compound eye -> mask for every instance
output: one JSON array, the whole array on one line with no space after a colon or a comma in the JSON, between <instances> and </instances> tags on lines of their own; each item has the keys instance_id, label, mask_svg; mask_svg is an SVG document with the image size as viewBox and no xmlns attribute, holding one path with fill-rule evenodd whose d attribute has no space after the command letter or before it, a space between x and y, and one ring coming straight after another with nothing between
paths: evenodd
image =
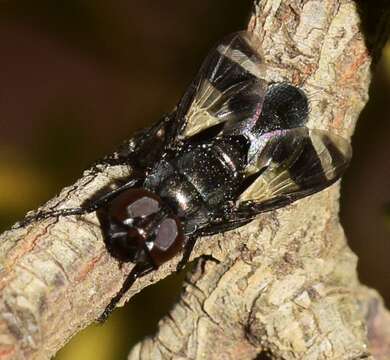
<instances>
[{"instance_id":1,"label":"compound eye","mask_svg":"<svg viewBox=\"0 0 390 360\"><path fill-rule=\"evenodd\" d=\"M135 189L129 189L122 192L110 203L109 210L111 217L115 220L125 224L131 224L131 220L137 218L144 218L160 210L160 198L151 192L141 188L137 188Z\"/></svg>"},{"instance_id":2,"label":"compound eye","mask_svg":"<svg viewBox=\"0 0 390 360\"><path fill-rule=\"evenodd\" d=\"M154 260L156 264L160 264L168 260L178 253L182 248L184 238L180 223L178 219L173 217L168 217L161 222L158 227L155 233L155 238L153 243L153 247L150 253Z\"/></svg>"},{"instance_id":3,"label":"compound eye","mask_svg":"<svg viewBox=\"0 0 390 360\"><path fill-rule=\"evenodd\" d=\"M142 217L146 217L154 213L158 212L160 208L159 203L158 201L153 198L146 196L144 196L136 200L127 206L127 212L129 216L129 217L133 218Z\"/></svg>"},{"instance_id":4,"label":"compound eye","mask_svg":"<svg viewBox=\"0 0 390 360\"><path fill-rule=\"evenodd\" d=\"M175 241L179 233L179 229L175 220L171 218L166 218L168 219L163 220L159 226L156 232L155 244L160 250L167 251L172 245Z\"/></svg>"}]
</instances>

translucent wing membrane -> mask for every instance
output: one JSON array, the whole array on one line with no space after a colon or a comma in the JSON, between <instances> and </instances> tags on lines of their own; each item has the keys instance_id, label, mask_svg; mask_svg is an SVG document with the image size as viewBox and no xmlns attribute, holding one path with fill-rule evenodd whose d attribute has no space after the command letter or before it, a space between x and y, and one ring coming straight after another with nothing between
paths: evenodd
<instances>
[{"instance_id":1,"label":"translucent wing membrane","mask_svg":"<svg viewBox=\"0 0 390 360\"><path fill-rule=\"evenodd\" d=\"M208 56L204 62L197 77L184 96L179 105L177 118L181 125L178 130L178 137L182 139L188 138L206 129L225 122L233 122L250 119L255 122L260 112L266 88L266 83L263 79L265 72L265 67L258 51L259 47L258 39L246 32L241 32L233 35L218 45Z\"/></svg>"},{"instance_id":2,"label":"translucent wing membrane","mask_svg":"<svg viewBox=\"0 0 390 360\"><path fill-rule=\"evenodd\" d=\"M270 210L267 208L273 208L281 206L321 190L334 182L340 177L350 161L351 155L351 147L345 139L329 132L320 130L313 130L304 127L293 129L277 131L263 135L264 146L259 150L258 157L248 166L247 176L255 179L241 194L238 199L238 204L256 203L259 209Z\"/></svg>"}]
</instances>

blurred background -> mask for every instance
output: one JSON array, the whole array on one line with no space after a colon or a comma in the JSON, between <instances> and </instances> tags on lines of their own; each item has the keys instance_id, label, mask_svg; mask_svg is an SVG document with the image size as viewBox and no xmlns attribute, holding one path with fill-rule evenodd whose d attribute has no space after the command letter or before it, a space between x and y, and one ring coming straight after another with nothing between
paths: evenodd
<instances>
[{"instance_id":1,"label":"blurred background","mask_svg":"<svg viewBox=\"0 0 390 360\"><path fill-rule=\"evenodd\" d=\"M155 2L118 0L114 2L78 0L57 1L41 0L34 1L20 0L16 2L1 1L0 9L0 230L4 230L24 215L27 210L37 207L80 176L81 172L96 160L112 150L135 130L152 123L164 113L171 110L192 78L205 55L214 42L229 33L244 28L249 16L252 1L212 0ZM370 101L362 113L353 139L354 155L352 165L343 182L342 207L342 218L350 245L359 256L359 273L363 282L379 290L389 305L390 301L390 270L388 260L390 252L390 124L390 46L387 46L373 79ZM99 359L124 359L131 345L155 330L158 319L167 312L179 294L181 277L173 276L136 296L125 308L116 310L104 326L92 326L80 333L56 356L56 360Z\"/></svg>"}]
</instances>

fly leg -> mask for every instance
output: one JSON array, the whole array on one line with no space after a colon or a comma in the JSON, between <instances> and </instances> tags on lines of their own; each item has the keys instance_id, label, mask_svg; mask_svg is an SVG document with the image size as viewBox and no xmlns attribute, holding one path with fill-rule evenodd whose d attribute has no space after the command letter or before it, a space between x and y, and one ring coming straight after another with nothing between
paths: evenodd
<instances>
[{"instance_id":1,"label":"fly leg","mask_svg":"<svg viewBox=\"0 0 390 360\"><path fill-rule=\"evenodd\" d=\"M95 163L91 170L93 175L102 171L98 166L104 166L127 165L132 167L134 171L138 173L135 180L133 174L132 178L123 185L109 192L86 205L76 208L43 211L27 217L23 220L15 225L14 228L20 228L28 225L35 221L43 220L52 217L79 215L86 214L95 211L104 205L122 191L135 185L145 172L156 160L161 154L163 150L170 142L173 123L172 121L175 116L175 112L164 117L149 129L141 131L123 145L120 151L106 157Z\"/></svg>"},{"instance_id":2,"label":"fly leg","mask_svg":"<svg viewBox=\"0 0 390 360\"><path fill-rule=\"evenodd\" d=\"M183 255L176 268L176 271L180 271L186 266L188 262L196 242L198 236L194 235L189 235L184 245Z\"/></svg>"},{"instance_id":3,"label":"fly leg","mask_svg":"<svg viewBox=\"0 0 390 360\"><path fill-rule=\"evenodd\" d=\"M133 137L123 143L116 152L105 157L95 163L93 168L96 172L99 166L105 165L109 166L122 165L127 165L134 169L134 168L144 170L152 166L161 155L165 148L170 143L173 123L172 121L175 117L175 113L164 116L157 122L149 128L141 130L135 133Z\"/></svg>"},{"instance_id":4,"label":"fly leg","mask_svg":"<svg viewBox=\"0 0 390 360\"><path fill-rule=\"evenodd\" d=\"M131 287L137 279L148 274L156 269L155 265L145 264L136 264L130 272L118 293L112 298L110 302L106 307L104 311L97 320L100 323L104 323L108 317L116 307L117 303L121 300L124 295Z\"/></svg>"},{"instance_id":5,"label":"fly leg","mask_svg":"<svg viewBox=\"0 0 390 360\"><path fill-rule=\"evenodd\" d=\"M73 208L68 208L55 210L41 211L31 216L27 216L21 221L14 226L15 229L25 227L29 225L34 222L43 220L54 217L78 215L82 215L90 213L95 211L107 204L111 200L124 190L131 188L135 186L140 182L141 178L136 177L131 179L124 184L115 189L110 191L94 200L84 206Z\"/></svg>"},{"instance_id":6,"label":"fly leg","mask_svg":"<svg viewBox=\"0 0 390 360\"><path fill-rule=\"evenodd\" d=\"M245 203L229 215L223 222L211 224L198 230L193 234L191 234L185 244L182 258L177 266L177 271L179 271L187 264L197 239L203 236L209 236L229 231L245 225L252 221L260 213L273 210L285 205L287 203L291 203L287 200L283 199L265 209L263 207L256 204L249 203Z\"/></svg>"},{"instance_id":7,"label":"fly leg","mask_svg":"<svg viewBox=\"0 0 390 360\"><path fill-rule=\"evenodd\" d=\"M199 230L193 234L189 236L184 246L183 255L177 266L177 271L181 270L185 267L188 262L196 242L199 237L206 236L214 235L218 233L223 233L227 231L231 230L249 223L253 219L243 218L235 218L233 213L232 218L223 223L213 224Z\"/></svg>"}]
</instances>

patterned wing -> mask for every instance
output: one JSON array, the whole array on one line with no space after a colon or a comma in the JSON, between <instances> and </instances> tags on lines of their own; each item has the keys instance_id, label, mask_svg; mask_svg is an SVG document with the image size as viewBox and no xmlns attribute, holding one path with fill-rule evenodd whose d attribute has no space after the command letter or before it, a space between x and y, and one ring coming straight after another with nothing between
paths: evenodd
<instances>
[{"instance_id":1,"label":"patterned wing","mask_svg":"<svg viewBox=\"0 0 390 360\"><path fill-rule=\"evenodd\" d=\"M265 67L262 59L258 52L259 46L258 39L247 32L240 32L232 35L220 43L207 57L194 81L187 91L179 104L177 114L177 120L179 124L177 131L177 137L182 140L186 139L207 129L222 123L253 119L254 123L260 113L267 85L264 79Z\"/></svg>"},{"instance_id":2,"label":"patterned wing","mask_svg":"<svg viewBox=\"0 0 390 360\"><path fill-rule=\"evenodd\" d=\"M350 144L343 138L329 132L320 130L311 130L305 127L283 130L265 134L263 140L264 144L259 151L258 155L247 168L247 180L249 184L238 197L237 206L244 208L254 204L257 212L267 211L286 205L294 201L324 189L339 179L348 165L352 154Z\"/></svg>"}]
</instances>

